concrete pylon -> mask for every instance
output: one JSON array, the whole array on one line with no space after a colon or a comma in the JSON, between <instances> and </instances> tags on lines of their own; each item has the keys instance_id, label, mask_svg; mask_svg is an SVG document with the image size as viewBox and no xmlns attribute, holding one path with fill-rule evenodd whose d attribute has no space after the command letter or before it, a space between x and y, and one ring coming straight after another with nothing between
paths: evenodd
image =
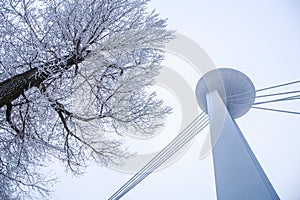
<instances>
[{"instance_id":1,"label":"concrete pylon","mask_svg":"<svg viewBox=\"0 0 300 200\"><path fill-rule=\"evenodd\" d=\"M222 99L216 90L206 94L207 105L210 124L211 140L214 141L218 139L212 150L213 154L214 169L217 195L218 200L280 200L272 185L263 170L244 137L241 131L234 120L229 113ZM220 115L220 113L226 113L224 114Z\"/></svg>"}]
</instances>

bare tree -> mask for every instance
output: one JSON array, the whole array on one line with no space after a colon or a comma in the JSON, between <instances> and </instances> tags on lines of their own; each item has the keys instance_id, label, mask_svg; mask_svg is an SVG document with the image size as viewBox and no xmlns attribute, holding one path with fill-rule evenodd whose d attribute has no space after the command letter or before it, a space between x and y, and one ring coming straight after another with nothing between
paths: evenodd
<instances>
[{"instance_id":1,"label":"bare tree","mask_svg":"<svg viewBox=\"0 0 300 200\"><path fill-rule=\"evenodd\" d=\"M122 135L126 130L139 134L151 134L162 124L164 116L171 110L164 106L162 101L147 92L147 87L153 84L154 78L158 73L160 63L163 58L163 52L158 50L168 40L172 38L172 32L166 30L166 21L159 18L155 12L148 13L146 9L148 0L2 0L0 4L0 139L0 199L10 199L35 198L37 193L41 195L47 195L49 182L52 177L45 177L38 170L46 163L54 159L59 160L67 166L73 173L80 173L85 166L92 162L96 162L102 165L118 164L129 155L115 135Z\"/></svg>"}]
</instances>

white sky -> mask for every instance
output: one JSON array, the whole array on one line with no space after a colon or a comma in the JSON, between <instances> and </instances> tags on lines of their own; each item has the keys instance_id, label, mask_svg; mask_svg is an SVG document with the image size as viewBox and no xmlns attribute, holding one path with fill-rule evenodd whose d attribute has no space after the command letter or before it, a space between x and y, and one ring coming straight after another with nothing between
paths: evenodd
<instances>
[{"instance_id":1,"label":"white sky","mask_svg":"<svg viewBox=\"0 0 300 200\"><path fill-rule=\"evenodd\" d=\"M238 1L230 0L226 1L186 0L182 1L174 0L152 0L151 7L156 9L162 16L168 18L169 27L176 30L190 38L200 45L208 54L215 64L220 67L231 67L242 71L251 78L257 89L300 79L300 3L296 0L256 0L250 1L242 0ZM253 151L257 157L281 199L288 200L300 200L300 195L299 187L300 183L300 128L299 124L300 116L256 110L251 110L248 114L237 121ZM149 200L156 199L170 199L174 200L191 199L199 199L212 200L216 198L213 175L212 162L211 156L203 160L199 160L200 143L204 137L198 136L189 150L180 160L170 167L157 173L151 175L123 198L128 200L141 199ZM106 199L128 180L132 175L118 172L108 169L95 166L88 169L86 175L79 178L63 177L55 187L55 195L52 199L66 200L71 199L75 200L80 199L99 200ZM168 55L165 65L174 67L174 70L187 69L183 76L193 84L197 78L193 72L188 73L192 67L179 58ZM175 108L174 115L169 117L168 127L173 126L174 120L180 118L180 106L169 94L165 97ZM282 108L300 111L300 105L296 102L269 105L274 108ZM280 91L288 91L294 89L288 86ZM159 134L174 134L165 130Z\"/></svg>"}]
</instances>

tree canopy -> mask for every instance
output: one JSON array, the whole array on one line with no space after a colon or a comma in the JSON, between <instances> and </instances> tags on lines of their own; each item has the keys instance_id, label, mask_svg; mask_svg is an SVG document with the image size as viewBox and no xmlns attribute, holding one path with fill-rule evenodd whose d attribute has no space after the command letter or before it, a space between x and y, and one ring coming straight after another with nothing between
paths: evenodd
<instances>
[{"instance_id":1,"label":"tree canopy","mask_svg":"<svg viewBox=\"0 0 300 200\"><path fill-rule=\"evenodd\" d=\"M158 74L163 56L163 52L159 50L172 36L172 32L166 29L166 20L162 19L154 12L148 12L147 7L148 0L2 0L0 4L0 199L23 199L34 198L40 195L47 196L48 187L52 177L46 177L38 170L50 160L58 160L65 164L68 169L75 173L80 173L89 163L94 162L104 165L116 164L128 156L120 140L115 139L114 135L121 135L128 131L138 134L150 134L163 124L164 117L170 110L152 93L147 92L147 87L154 83L154 77Z\"/></svg>"}]
</instances>

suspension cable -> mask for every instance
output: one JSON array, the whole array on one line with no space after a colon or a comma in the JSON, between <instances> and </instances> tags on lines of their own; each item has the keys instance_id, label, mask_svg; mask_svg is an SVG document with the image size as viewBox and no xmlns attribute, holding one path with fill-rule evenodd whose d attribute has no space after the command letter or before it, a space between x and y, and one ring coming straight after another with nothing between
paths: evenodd
<instances>
[{"instance_id":1,"label":"suspension cable","mask_svg":"<svg viewBox=\"0 0 300 200\"><path fill-rule=\"evenodd\" d=\"M151 160L137 173L127 182L116 192L109 198L109 200L118 199L120 198L128 192L140 182L160 166L183 146L189 141L199 132L207 126L208 122L208 120L204 121L208 117L204 114L206 113L201 113L196 119L192 121L190 125L188 126L175 138L160 152ZM196 126L196 128L193 127Z\"/></svg>"},{"instance_id":2,"label":"suspension cable","mask_svg":"<svg viewBox=\"0 0 300 200\"><path fill-rule=\"evenodd\" d=\"M271 111L279 112L283 113L294 114L300 115L300 112L296 112L292 111L282 110L269 108L259 107L253 106L252 108L264 110Z\"/></svg>"},{"instance_id":3,"label":"suspension cable","mask_svg":"<svg viewBox=\"0 0 300 200\"><path fill-rule=\"evenodd\" d=\"M262 91L276 88L285 86L294 84L299 83L300 83L300 80L296 81L295 81L287 83L277 85L269 87L263 88L255 91L258 92Z\"/></svg>"},{"instance_id":4,"label":"suspension cable","mask_svg":"<svg viewBox=\"0 0 300 200\"><path fill-rule=\"evenodd\" d=\"M295 95L293 96L282 98L271 100L259 102L254 103L254 105L258 105L262 104L271 103L285 101L296 100L300 99L300 95Z\"/></svg>"},{"instance_id":5,"label":"suspension cable","mask_svg":"<svg viewBox=\"0 0 300 200\"><path fill-rule=\"evenodd\" d=\"M268 97L273 96L283 95L288 94L299 93L300 91L300 90L296 90L296 91L283 92L279 93L268 94L264 95L256 96L256 98Z\"/></svg>"},{"instance_id":6,"label":"suspension cable","mask_svg":"<svg viewBox=\"0 0 300 200\"><path fill-rule=\"evenodd\" d=\"M169 148L170 149L171 144L175 142L179 139L179 142L181 138L179 134L168 146L159 153L145 166L136 174L124 185L119 189L119 191L114 194L111 198L115 196L123 190L137 178L140 174L145 173L154 162L161 157L165 156L165 150L166 152ZM185 131L191 132L188 130L192 127L190 126L188 126L183 132L187 132ZM191 124L195 125L195 121L199 121L199 117L198 120L196 118Z\"/></svg>"},{"instance_id":7,"label":"suspension cable","mask_svg":"<svg viewBox=\"0 0 300 200\"><path fill-rule=\"evenodd\" d=\"M149 172L142 173L140 177L136 180L120 194L115 198L117 199L121 198L123 196L127 193L143 180L152 173L167 160L179 150L196 135L205 128L208 124L208 119L205 124L201 125L203 126L197 130L192 134L180 143L179 146L178 146L166 155L166 157L160 160L154 164L152 168L151 168Z\"/></svg>"}]
</instances>

